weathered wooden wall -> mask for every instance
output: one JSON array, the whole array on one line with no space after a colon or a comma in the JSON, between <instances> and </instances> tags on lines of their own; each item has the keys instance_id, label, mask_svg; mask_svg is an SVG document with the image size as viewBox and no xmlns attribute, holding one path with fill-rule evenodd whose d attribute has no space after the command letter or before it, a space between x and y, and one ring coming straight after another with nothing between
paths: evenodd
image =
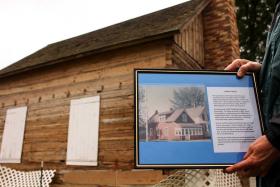
<instances>
[{"instance_id":1,"label":"weathered wooden wall","mask_svg":"<svg viewBox=\"0 0 280 187\"><path fill-rule=\"evenodd\" d=\"M180 33L175 35L175 42L196 61L202 66L204 66L204 47L203 28L203 21L201 13L194 18L191 23L187 24L187 26L183 27L180 32Z\"/></svg>"},{"instance_id":2,"label":"weathered wooden wall","mask_svg":"<svg viewBox=\"0 0 280 187\"><path fill-rule=\"evenodd\" d=\"M211 4L202 15L198 15L177 34L172 38L115 50L46 67L14 76L0 79L0 144L2 139L6 109L16 106L28 106L28 111L21 164L5 164L6 166L21 170L30 170L39 169L41 160L45 161L45 168L56 169L57 171L52 187L60 187L119 186L123 187L134 186L146 186L154 184L166 177L161 170L134 170L134 86L133 72L134 68L160 68L201 69L205 67L215 69L221 68L237 54L237 39L235 29L229 29L234 33L233 37L227 37L228 29L233 27L226 21L220 18L220 13L230 6L219 6L225 1L227 5L231 5L232 0L213 0ZM98 167L70 166L65 165L69 116L70 100L87 96L94 96L101 95ZM224 47L229 45L230 49ZM233 21L233 26L237 24Z\"/></svg>"},{"instance_id":3,"label":"weathered wooden wall","mask_svg":"<svg viewBox=\"0 0 280 187\"><path fill-rule=\"evenodd\" d=\"M161 170L134 170L134 78L133 72L134 68L162 68L171 63L171 42L166 40L143 44L133 47L121 49L73 61L66 62L11 77L3 78L0 83L0 139L3 131L6 110L10 107L28 105L28 111L21 164L5 164L6 166L21 170L39 169L41 160L44 160L46 168L57 169L56 177L52 186L60 187L65 186L127 186L136 184L141 186L155 184L164 177ZM66 156L67 138L69 115L70 99L96 95L101 95L100 123L98 167L66 166L65 162Z\"/></svg>"},{"instance_id":4,"label":"weathered wooden wall","mask_svg":"<svg viewBox=\"0 0 280 187\"><path fill-rule=\"evenodd\" d=\"M0 142L3 131L6 109L16 106L28 106L28 111L21 164L5 164L9 167L21 170L28 170L39 169L41 160L45 162L45 167L58 170L52 187L77 186L81 187L88 186L148 186L156 183L166 177L161 170L134 170L134 77L133 73L135 68L162 68L199 69L203 68L204 57L203 38L201 16L200 16L173 38L168 39L120 49L66 62L5 78L1 79L0 88ZM99 95L101 98L99 142L98 167L72 166L65 166L70 103L71 99Z\"/></svg>"}]
</instances>

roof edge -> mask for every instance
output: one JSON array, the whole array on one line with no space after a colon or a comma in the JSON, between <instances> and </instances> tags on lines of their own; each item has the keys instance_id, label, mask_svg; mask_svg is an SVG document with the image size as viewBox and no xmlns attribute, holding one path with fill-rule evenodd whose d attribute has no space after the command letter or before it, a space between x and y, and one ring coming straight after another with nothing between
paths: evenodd
<instances>
[{"instance_id":1,"label":"roof edge","mask_svg":"<svg viewBox=\"0 0 280 187\"><path fill-rule=\"evenodd\" d=\"M9 71L0 75L0 79L8 77L14 75L18 74L37 69L44 67L53 65L67 61L86 57L91 55L109 51L122 48L144 43L158 40L167 38L171 38L180 31L177 27L176 29L163 33L159 35L149 36L147 37L134 40L127 41L120 43L112 45L97 49L98 50L92 50L65 57L53 60L54 61L48 61L42 64L36 65L35 65L12 71ZM6 67L7 68L10 66ZM0 72L2 71L1 69Z\"/></svg>"},{"instance_id":2,"label":"roof edge","mask_svg":"<svg viewBox=\"0 0 280 187\"><path fill-rule=\"evenodd\" d=\"M191 19L190 19L181 25L179 28L181 30L185 28L191 23L192 23L192 22L195 18L195 17L201 13L202 13L202 12L207 6L208 5L210 4L211 0L202 0L202 1L199 5L195 11L193 11L193 15L191 17Z\"/></svg>"}]
</instances>

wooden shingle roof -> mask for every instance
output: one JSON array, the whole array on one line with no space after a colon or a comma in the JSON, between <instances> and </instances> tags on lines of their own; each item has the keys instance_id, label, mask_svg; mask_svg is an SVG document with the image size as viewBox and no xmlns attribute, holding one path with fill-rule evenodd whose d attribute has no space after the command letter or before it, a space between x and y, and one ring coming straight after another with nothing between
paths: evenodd
<instances>
[{"instance_id":1,"label":"wooden shingle roof","mask_svg":"<svg viewBox=\"0 0 280 187\"><path fill-rule=\"evenodd\" d=\"M181 27L189 23L197 14L203 10L210 0L193 0L149 14L114 25L98 30L49 45L15 63L0 71L0 77L10 76L14 74L49 65L58 63L70 59L118 48L152 40L171 36L175 33L179 31Z\"/></svg>"}]
</instances>

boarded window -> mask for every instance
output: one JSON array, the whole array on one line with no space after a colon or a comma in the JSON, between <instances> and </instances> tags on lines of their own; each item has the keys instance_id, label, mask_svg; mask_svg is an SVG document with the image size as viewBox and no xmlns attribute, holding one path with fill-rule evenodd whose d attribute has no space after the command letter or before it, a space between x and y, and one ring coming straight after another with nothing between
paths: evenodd
<instances>
[{"instance_id":1,"label":"boarded window","mask_svg":"<svg viewBox=\"0 0 280 187\"><path fill-rule=\"evenodd\" d=\"M69 124L68 135L67 158L66 165L78 165L97 166L98 160L97 162L98 154L98 142L99 120L100 97L96 96L92 97L77 99L71 101L70 112Z\"/></svg>"},{"instance_id":2,"label":"boarded window","mask_svg":"<svg viewBox=\"0 0 280 187\"><path fill-rule=\"evenodd\" d=\"M24 107L20 107L9 109L7 110L5 123L3 135L1 147L0 158L0 162L3 163L20 163L21 161L22 150L24 134L26 117L27 112L27 108L26 106Z\"/></svg>"}]
</instances>

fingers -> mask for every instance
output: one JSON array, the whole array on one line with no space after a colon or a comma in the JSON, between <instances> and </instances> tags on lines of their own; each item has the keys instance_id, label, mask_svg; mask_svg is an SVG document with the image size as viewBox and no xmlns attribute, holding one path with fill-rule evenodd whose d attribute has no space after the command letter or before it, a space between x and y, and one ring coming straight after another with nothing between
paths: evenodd
<instances>
[{"instance_id":1,"label":"fingers","mask_svg":"<svg viewBox=\"0 0 280 187\"><path fill-rule=\"evenodd\" d=\"M253 175L252 170L241 170L243 171L239 171L238 170L237 175L242 178L244 177L245 178L249 177Z\"/></svg>"},{"instance_id":2,"label":"fingers","mask_svg":"<svg viewBox=\"0 0 280 187\"><path fill-rule=\"evenodd\" d=\"M265 135L264 135L256 139L252 144L251 143L247 152L244 156L242 161L232 166L225 169L225 173L229 173L238 172L239 175L244 177L255 176L265 176L270 169L274 162L279 158L278 154L275 156L272 145L271 146Z\"/></svg>"},{"instance_id":3,"label":"fingers","mask_svg":"<svg viewBox=\"0 0 280 187\"><path fill-rule=\"evenodd\" d=\"M237 59L235 60L225 68L225 70L230 71L237 71L239 67L240 68L244 63L245 65L248 61L249 60L242 59Z\"/></svg>"},{"instance_id":4,"label":"fingers","mask_svg":"<svg viewBox=\"0 0 280 187\"><path fill-rule=\"evenodd\" d=\"M234 165L229 167L224 170L226 174L227 173L232 173L238 171L244 171L248 169L251 164L251 162L248 158L252 153L253 151L251 145L248 150L244 156L242 161L238 163L234 164Z\"/></svg>"},{"instance_id":5,"label":"fingers","mask_svg":"<svg viewBox=\"0 0 280 187\"><path fill-rule=\"evenodd\" d=\"M249 147L247 152L246 153L243 158L243 160L246 160L253 152L252 147Z\"/></svg>"},{"instance_id":6,"label":"fingers","mask_svg":"<svg viewBox=\"0 0 280 187\"><path fill-rule=\"evenodd\" d=\"M263 167L254 167L252 168L239 171L237 171L237 175L241 177L246 177L244 178L251 177L260 176L264 177L268 172L269 170Z\"/></svg>"},{"instance_id":7,"label":"fingers","mask_svg":"<svg viewBox=\"0 0 280 187\"><path fill-rule=\"evenodd\" d=\"M256 62L249 61L249 62L241 66L240 67L237 73L238 78L239 77L243 77L246 73L250 71L254 72L258 72L261 68L261 64L260 64Z\"/></svg>"},{"instance_id":8,"label":"fingers","mask_svg":"<svg viewBox=\"0 0 280 187\"><path fill-rule=\"evenodd\" d=\"M246 170L238 171L237 174L239 177L243 177L246 178L255 176L259 176L259 171L256 169L250 169Z\"/></svg>"},{"instance_id":9,"label":"fingers","mask_svg":"<svg viewBox=\"0 0 280 187\"><path fill-rule=\"evenodd\" d=\"M225 169L224 168L224 173L228 173L230 174L234 172L237 172L238 176L243 177L261 176L265 176L268 172L268 168L270 168L271 167L259 166L254 165L254 164L251 159L246 159L236 164Z\"/></svg>"},{"instance_id":10,"label":"fingers","mask_svg":"<svg viewBox=\"0 0 280 187\"><path fill-rule=\"evenodd\" d=\"M238 69L237 75L238 77L242 77L249 71L250 63L247 63L247 64L240 66L239 71Z\"/></svg>"},{"instance_id":11,"label":"fingers","mask_svg":"<svg viewBox=\"0 0 280 187\"><path fill-rule=\"evenodd\" d=\"M238 71L237 74L238 77L242 77L249 71L258 72L261 68L261 64L256 62L254 62L244 59L237 59L235 60L225 68L225 70L230 71Z\"/></svg>"},{"instance_id":12,"label":"fingers","mask_svg":"<svg viewBox=\"0 0 280 187\"><path fill-rule=\"evenodd\" d=\"M226 173L232 173L238 171L245 170L251 166L252 165L250 161L247 159L245 160L244 160L238 163L234 164L234 165L227 168L225 170Z\"/></svg>"}]
</instances>

